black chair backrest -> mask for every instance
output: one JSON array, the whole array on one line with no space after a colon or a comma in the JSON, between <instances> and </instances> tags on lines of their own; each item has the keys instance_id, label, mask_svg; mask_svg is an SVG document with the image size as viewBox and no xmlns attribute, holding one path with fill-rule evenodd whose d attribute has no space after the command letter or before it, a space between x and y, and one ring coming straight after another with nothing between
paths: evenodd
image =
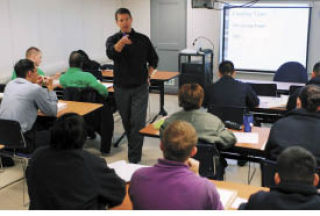
<instances>
[{"instance_id":1,"label":"black chair backrest","mask_svg":"<svg viewBox=\"0 0 320 216\"><path fill-rule=\"evenodd\" d=\"M265 187L274 187L275 185L274 179L274 175L276 171L276 161L274 161L267 159L265 159L261 161L261 167L262 179L261 177L262 182L262 186Z\"/></svg>"},{"instance_id":2,"label":"black chair backrest","mask_svg":"<svg viewBox=\"0 0 320 216\"><path fill-rule=\"evenodd\" d=\"M276 72L273 79L275 81L290 82L294 82L305 83L308 81L308 77L306 69L301 63L292 61L294 62L287 62L281 65Z\"/></svg>"},{"instance_id":3,"label":"black chair backrest","mask_svg":"<svg viewBox=\"0 0 320 216\"><path fill-rule=\"evenodd\" d=\"M213 158L215 156L219 156L219 152L217 148L216 144L204 143L199 142L197 145L198 151L194 158L198 160L200 164L199 167L199 174L204 177L210 178L211 179L215 179L215 166Z\"/></svg>"},{"instance_id":4,"label":"black chair backrest","mask_svg":"<svg viewBox=\"0 0 320 216\"><path fill-rule=\"evenodd\" d=\"M243 115L246 114L246 108L240 107L233 107L215 106L211 106L208 108L208 112L220 118L223 122L228 121L235 122L242 125L243 123Z\"/></svg>"},{"instance_id":5,"label":"black chair backrest","mask_svg":"<svg viewBox=\"0 0 320 216\"><path fill-rule=\"evenodd\" d=\"M105 99L94 89L89 87L83 88L72 87L68 87L63 89L63 99L66 100L83 102L87 102L104 103Z\"/></svg>"},{"instance_id":6,"label":"black chair backrest","mask_svg":"<svg viewBox=\"0 0 320 216\"><path fill-rule=\"evenodd\" d=\"M277 85L275 84L270 84L262 83L264 84L256 83L249 83L249 84L253 89L256 93L257 95L262 96L277 96Z\"/></svg>"},{"instance_id":7,"label":"black chair backrest","mask_svg":"<svg viewBox=\"0 0 320 216\"><path fill-rule=\"evenodd\" d=\"M0 119L0 144L5 146L5 147L10 149L13 148L25 148L26 146L26 142L22 132L21 129L20 123L14 120L12 120Z\"/></svg>"},{"instance_id":8,"label":"black chair backrest","mask_svg":"<svg viewBox=\"0 0 320 216\"><path fill-rule=\"evenodd\" d=\"M3 93L5 89L6 85L7 84L0 84L0 93Z\"/></svg>"},{"instance_id":9,"label":"black chair backrest","mask_svg":"<svg viewBox=\"0 0 320 216\"><path fill-rule=\"evenodd\" d=\"M298 89L300 89L304 86L300 86L292 85L289 87L289 95L291 95Z\"/></svg>"},{"instance_id":10,"label":"black chair backrest","mask_svg":"<svg viewBox=\"0 0 320 216\"><path fill-rule=\"evenodd\" d=\"M91 73L93 76L97 77L95 78L101 81L103 80L103 78L102 74L100 70L98 70L88 69L83 71Z\"/></svg>"}]
</instances>

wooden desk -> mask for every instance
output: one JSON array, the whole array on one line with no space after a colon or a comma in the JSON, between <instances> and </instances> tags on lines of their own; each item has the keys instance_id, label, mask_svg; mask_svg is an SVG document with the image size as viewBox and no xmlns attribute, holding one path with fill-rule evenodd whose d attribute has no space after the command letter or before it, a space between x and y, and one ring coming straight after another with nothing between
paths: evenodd
<instances>
[{"instance_id":1,"label":"wooden desk","mask_svg":"<svg viewBox=\"0 0 320 216\"><path fill-rule=\"evenodd\" d=\"M241 143L237 142L235 145L235 147L243 149L247 149L260 151L264 151L266 143L268 139L270 131L270 128L257 127L253 127L251 131L259 134L259 140L258 144L245 143ZM152 124L148 124L147 126L139 131L139 133L145 136L154 137L160 138L160 132L154 128Z\"/></svg>"},{"instance_id":2,"label":"wooden desk","mask_svg":"<svg viewBox=\"0 0 320 216\"><path fill-rule=\"evenodd\" d=\"M168 81L179 76L179 72L178 72L158 71L152 75L150 80L151 82L151 86L155 86L159 89L160 93L160 109L158 114L153 118L152 122L160 115L165 116L168 114L164 108L164 82L167 81ZM102 71L102 76L105 78L109 79L113 79L114 75L112 70L106 70Z\"/></svg>"},{"instance_id":3,"label":"wooden desk","mask_svg":"<svg viewBox=\"0 0 320 216\"><path fill-rule=\"evenodd\" d=\"M103 106L103 104L95 103L82 102L70 101L59 100L59 102L61 102L66 103L66 107L57 112L57 117L63 116L61 115L72 112L83 116ZM38 116L45 116L43 113L39 112Z\"/></svg>"},{"instance_id":4,"label":"wooden desk","mask_svg":"<svg viewBox=\"0 0 320 216\"><path fill-rule=\"evenodd\" d=\"M65 103L67 103L67 107L61 110L57 113L57 117L59 117L66 113L73 112L83 116L94 111L95 110L103 106L103 104L95 103L82 102L70 101L58 100Z\"/></svg>"},{"instance_id":5,"label":"wooden desk","mask_svg":"<svg viewBox=\"0 0 320 216\"><path fill-rule=\"evenodd\" d=\"M216 188L223 189L234 190L238 192L237 196L244 199L248 199L250 196L250 195L262 190L265 191L269 191L269 189L264 187L260 187L242 184L230 182L220 181L210 180L218 187ZM133 208L131 201L129 197L128 192L129 184L127 184L126 189L127 192L126 193L124 200L121 205L115 207L110 210L132 210ZM231 208L227 210L232 210L232 208Z\"/></svg>"},{"instance_id":6,"label":"wooden desk","mask_svg":"<svg viewBox=\"0 0 320 216\"><path fill-rule=\"evenodd\" d=\"M178 76L179 76L179 72L174 72L162 71L158 71L151 76L151 81L167 81L172 79ZM114 77L113 70L103 70L102 72L102 76L109 79L113 79Z\"/></svg>"}]
</instances>

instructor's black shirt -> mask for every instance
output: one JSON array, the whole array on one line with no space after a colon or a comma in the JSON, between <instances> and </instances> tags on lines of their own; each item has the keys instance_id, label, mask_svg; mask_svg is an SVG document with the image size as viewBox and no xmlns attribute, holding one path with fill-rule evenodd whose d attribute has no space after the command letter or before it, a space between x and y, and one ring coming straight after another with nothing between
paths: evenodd
<instances>
[{"instance_id":1,"label":"instructor's black shirt","mask_svg":"<svg viewBox=\"0 0 320 216\"><path fill-rule=\"evenodd\" d=\"M120 53L114 50L114 46L123 36L123 32L119 32L111 36L107 39L106 46L106 53L108 57L114 61L114 86L121 88L132 88L137 87L143 85L147 83L148 75L148 65L156 69L158 62L158 57L156 52L149 38L141 33L136 32L132 29L129 34L129 38L133 43L129 45L126 45Z\"/></svg>"}]
</instances>

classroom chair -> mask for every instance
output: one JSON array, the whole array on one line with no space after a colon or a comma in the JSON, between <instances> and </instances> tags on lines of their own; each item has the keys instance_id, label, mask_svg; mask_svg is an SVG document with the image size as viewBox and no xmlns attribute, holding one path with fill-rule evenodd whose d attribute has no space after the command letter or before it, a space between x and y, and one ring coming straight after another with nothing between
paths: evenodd
<instances>
[{"instance_id":1,"label":"classroom chair","mask_svg":"<svg viewBox=\"0 0 320 216\"><path fill-rule=\"evenodd\" d=\"M271 160L267 159L262 159L260 163L261 169L261 174L262 186L265 187L274 187L275 185L274 179L274 175L276 171L276 161Z\"/></svg>"},{"instance_id":2,"label":"classroom chair","mask_svg":"<svg viewBox=\"0 0 320 216\"><path fill-rule=\"evenodd\" d=\"M215 156L215 158L219 158L219 152L217 148L216 144L207 143L199 141L197 145L198 150L196 156L195 154L194 158L199 161L199 174L204 177L206 177L210 179L216 179L218 178L217 173L217 165L214 159Z\"/></svg>"},{"instance_id":3,"label":"classroom chair","mask_svg":"<svg viewBox=\"0 0 320 216\"><path fill-rule=\"evenodd\" d=\"M290 95L294 94L297 89L300 89L304 86L300 86L292 85L289 87L289 95Z\"/></svg>"},{"instance_id":4,"label":"classroom chair","mask_svg":"<svg viewBox=\"0 0 320 216\"><path fill-rule=\"evenodd\" d=\"M249 84L253 89L257 95L262 96L267 96L276 97L277 95L277 86L276 84L272 84L262 83L264 84L256 83L249 83Z\"/></svg>"},{"instance_id":5,"label":"classroom chair","mask_svg":"<svg viewBox=\"0 0 320 216\"><path fill-rule=\"evenodd\" d=\"M0 93L3 93L5 89L6 85L7 84L0 84Z\"/></svg>"},{"instance_id":6,"label":"classroom chair","mask_svg":"<svg viewBox=\"0 0 320 216\"><path fill-rule=\"evenodd\" d=\"M208 112L220 118L223 122L228 121L235 122L242 125L243 123L243 114L247 113L246 112L246 108L242 107L234 107L220 106L216 106L212 105L208 108Z\"/></svg>"},{"instance_id":7,"label":"classroom chair","mask_svg":"<svg viewBox=\"0 0 320 216\"><path fill-rule=\"evenodd\" d=\"M308 81L308 77L306 69L301 63L290 61L292 62L287 62L281 65L276 72L273 79L275 81L286 82L290 82L305 83Z\"/></svg>"},{"instance_id":8,"label":"classroom chair","mask_svg":"<svg viewBox=\"0 0 320 216\"><path fill-rule=\"evenodd\" d=\"M31 155L18 152L17 149L23 149L27 148L27 144L25 139L19 122L12 120L0 119L0 143L5 146L5 150L0 153L4 155L4 156L8 156L17 159L21 161L22 168L24 179L26 179L25 173L28 162L28 161L31 157ZM23 205L26 206L29 204L25 201L25 193L26 189L25 182L23 184Z\"/></svg>"},{"instance_id":9,"label":"classroom chair","mask_svg":"<svg viewBox=\"0 0 320 216\"><path fill-rule=\"evenodd\" d=\"M68 87L63 89L63 99L66 100L84 102L100 103L104 106L97 111L96 111L86 115L84 117L86 123L88 136L93 139L95 138L95 131L99 133L101 137L102 135L109 139L110 134L106 135L106 131L113 134L114 128L114 124L113 113L112 109L104 97L99 94L95 89L89 87L83 88L72 87ZM102 151L106 152L110 151L111 143L107 150L105 149Z\"/></svg>"}]
</instances>

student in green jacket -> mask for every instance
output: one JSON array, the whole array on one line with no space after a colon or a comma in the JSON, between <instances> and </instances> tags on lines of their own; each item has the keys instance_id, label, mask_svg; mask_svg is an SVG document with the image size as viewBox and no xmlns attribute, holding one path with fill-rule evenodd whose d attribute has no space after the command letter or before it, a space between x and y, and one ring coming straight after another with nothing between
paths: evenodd
<instances>
[{"instance_id":1,"label":"student in green jacket","mask_svg":"<svg viewBox=\"0 0 320 216\"><path fill-rule=\"evenodd\" d=\"M107 88L96 79L92 74L87 72L83 72L81 69L84 62L84 59L82 55L76 51L74 51L70 54L69 61L69 65L70 67L65 74L61 75L60 80L60 85L64 88L72 87L79 88L85 88L89 87L96 90L99 94L105 98L108 96L108 92ZM106 154L110 152L114 127L114 122L112 110L111 110L109 105L106 103L105 99L103 108L96 111L92 120L89 116L85 117L87 124L90 125L90 129L92 129L100 134L101 138L100 150L102 154ZM89 137L94 138L95 134L90 130L88 130ZM91 102L96 102L95 100Z\"/></svg>"},{"instance_id":2,"label":"student in green jacket","mask_svg":"<svg viewBox=\"0 0 320 216\"><path fill-rule=\"evenodd\" d=\"M76 51L73 51L70 56L69 61L69 65L70 67L65 74L61 75L60 80L60 84L63 88L70 87L76 87L81 88L90 87L98 91L102 96L106 97L108 96L108 92L106 87L97 80L91 73L85 72L84 73L81 69L84 62L83 56Z\"/></svg>"},{"instance_id":3,"label":"student in green jacket","mask_svg":"<svg viewBox=\"0 0 320 216\"><path fill-rule=\"evenodd\" d=\"M29 48L28 48L25 55L26 55L26 59L28 59L32 61L37 69L37 73L41 76L45 76L44 72L39 68L40 63L41 65L42 59L42 54L41 50L36 47L31 47ZM13 80L14 79L17 77L15 71L13 71L11 79Z\"/></svg>"}]
</instances>

